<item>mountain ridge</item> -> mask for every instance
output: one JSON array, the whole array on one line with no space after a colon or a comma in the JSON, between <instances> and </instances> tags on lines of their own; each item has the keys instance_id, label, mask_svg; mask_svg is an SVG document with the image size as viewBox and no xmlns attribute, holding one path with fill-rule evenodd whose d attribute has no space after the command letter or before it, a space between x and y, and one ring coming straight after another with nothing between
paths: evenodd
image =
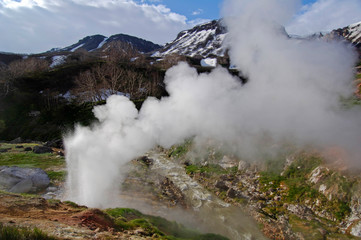
<instances>
[{"instance_id":1,"label":"mountain ridge","mask_svg":"<svg viewBox=\"0 0 361 240\"><path fill-rule=\"evenodd\" d=\"M79 49L83 49L89 52L95 51L101 49L105 47L109 44L115 41L118 41L132 45L137 51L144 53L151 52L158 49L162 47L162 46L147 40L133 36L125 34L118 34L112 35L108 37L98 34L95 35L87 36L81 39L76 43L66 47L62 48L53 48L48 52L69 52L67 51L73 52Z\"/></svg>"}]
</instances>

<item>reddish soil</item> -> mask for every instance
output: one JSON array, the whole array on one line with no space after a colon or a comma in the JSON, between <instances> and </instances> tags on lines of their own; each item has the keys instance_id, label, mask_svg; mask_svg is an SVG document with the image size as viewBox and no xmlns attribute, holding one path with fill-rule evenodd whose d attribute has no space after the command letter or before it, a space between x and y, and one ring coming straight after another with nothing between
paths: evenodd
<instances>
[{"instance_id":1,"label":"reddish soil","mask_svg":"<svg viewBox=\"0 0 361 240\"><path fill-rule=\"evenodd\" d=\"M15 194L0 192L0 222L6 225L18 226L19 227L38 228L50 235L58 237L61 239L150 239L141 236L137 236L134 232L118 232L114 231L114 224L112 219L107 215L98 209L89 209L85 207L53 200L49 201L39 197L25 196Z\"/></svg>"}]
</instances>

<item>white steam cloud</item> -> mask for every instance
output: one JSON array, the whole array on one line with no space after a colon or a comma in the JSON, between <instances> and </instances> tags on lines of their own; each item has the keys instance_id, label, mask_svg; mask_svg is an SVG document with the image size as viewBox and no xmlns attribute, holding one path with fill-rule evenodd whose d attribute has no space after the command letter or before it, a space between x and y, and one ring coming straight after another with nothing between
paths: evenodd
<instances>
[{"instance_id":1,"label":"white steam cloud","mask_svg":"<svg viewBox=\"0 0 361 240\"><path fill-rule=\"evenodd\" d=\"M297 144L313 144L319 147L331 145L338 145L348 150L355 150L361 139L359 118L361 112L341 110L340 96L349 96L352 92L353 67L355 56L351 48L339 43L327 43L320 40L312 41L290 39L282 27L291 19L296 9L297 1L281 0L236 0L226 2L225 9L230 17L225 19L229 30L230 55L232 63L239 67L250 80L243 86L239 79L229 74L227 70L219 67L208 74L199 74L185 63L181 63L168 71L165 78L166 88L170 96L160 99L150 98L144 102L142 109L138 112L132 102L125 97L113 96L108 99L106 105L97 107L93 110L100 123L90 128L78 126L73 134L65 138L66 155L68 167L68 196L71 200L90 206L102 207L109 206L112 197L117 195L123 166L129 161L158 145L169 147L191 137L199 139L213 139L230 147L233 152L242 155L251 156L258 151L259 143L266 137L276 143L290 138Z\"/></svg>"}]
</instances>

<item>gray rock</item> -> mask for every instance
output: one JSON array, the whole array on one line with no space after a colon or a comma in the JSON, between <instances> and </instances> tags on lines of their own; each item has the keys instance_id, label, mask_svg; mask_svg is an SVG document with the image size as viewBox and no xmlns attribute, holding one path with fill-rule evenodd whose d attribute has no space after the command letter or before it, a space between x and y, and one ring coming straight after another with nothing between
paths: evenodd
<instances>
[{"instance_id":1,"label":"gray rock","mask_svg":"<svg viewBox=\"0 0 361 240\"><path fill-rule=\"evenodd\" d=\"M33 185L33 183L31 179L26 179L19 182L10 189L9 191L15 193L26 193L31 192Z\"/></svg>"},{"instance_id":2,"label":"gray rock","mask_svg":"<svg viewBox=\"0 0 361 240\"><path fill-rule=\"evenodd\" d=\"M0 189L13 192L20 193L38 192L44 190L50 183L49 177L44 170L37 168L31 168L9 167L0 167Z\"/></svg>"},{"instance_id":3,"label":"gray rock","mask_svg":"<svg viewBox=\"0 0 361 240\"><path fill-rule=\"evenodd\" d=\"M30 147L26 147L25 149L24 147L24 151L32 151L32 148Z\"/></svg>"},{"instance_id":4,"label":"gray rock","mask_svg":"<svg viewBox=\"0 0 361 240\"><path fill-rule=\"evenodd\" d=\"M45 146L36 146L33 148L33 152L37 154L50 153L54 152L53 151L52 148Z\"/></svg>"}]
</instances>

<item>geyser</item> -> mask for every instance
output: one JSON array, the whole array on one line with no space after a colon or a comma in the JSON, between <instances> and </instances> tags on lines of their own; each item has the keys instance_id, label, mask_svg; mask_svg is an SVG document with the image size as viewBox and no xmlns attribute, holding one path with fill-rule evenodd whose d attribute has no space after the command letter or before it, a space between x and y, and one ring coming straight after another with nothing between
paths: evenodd
<instances>
[{"instance_id":1,"label":"geyser","mask_svg":"<svg viewBox=\"0 0 361 240\"><path fill-rule=\"evenodd\" d=\"M338 145L350 151L358 149L357 145L360 141L360 112L352 109L344 110L340 103L340 97L352 94L353 67L355 59L352 49L340 43L317 40L302 40L289 38L282 27L292 18L297 1L281 0L238 0L225 2L225 11L231 14L224 19L229 30L228 41L231 60L250 80L243 87L238 78L231 76L226 69L218 67L208 74L199 74L185 63L181 63L166 72L165 83L169 96L161 99L148 98L139 112L127 97L111 96L105 105L94 107L94 113L100 122L90 127L77 126L73 133L65 137L66 156L68 169L67 190L67 199L93 207L107 207L117 196L125 163L143 154L158 145L168 148L191 137L201 140L212 139L229 146L234 153L251 157L258 152L259 143L265 135L275 143L288 139L299 145L310 144L319 147L330 145Z\"/></svg>"}]
</instances>

